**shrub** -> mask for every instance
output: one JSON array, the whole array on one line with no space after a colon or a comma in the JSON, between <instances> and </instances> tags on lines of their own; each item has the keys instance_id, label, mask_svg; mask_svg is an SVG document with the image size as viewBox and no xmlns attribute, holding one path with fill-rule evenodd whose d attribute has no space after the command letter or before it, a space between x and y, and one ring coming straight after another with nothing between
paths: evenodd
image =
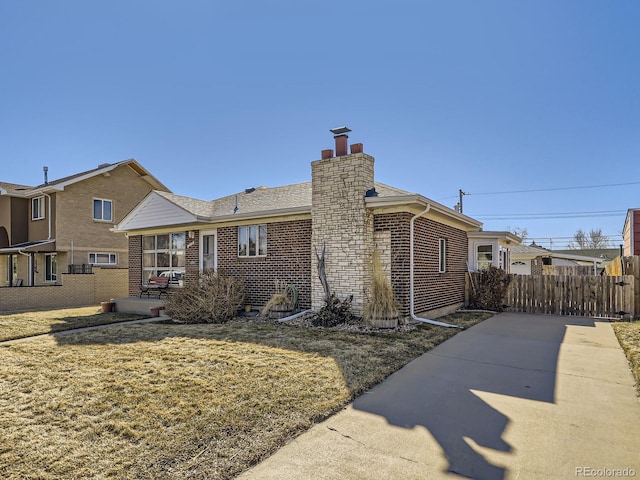
<instances>
[{"instance_id":1,"label":"shrub","mask_svg":"<svg viewBox=\"0 0 640 480\"><path fill-rule=\"evenodd\" d=\"M507 274L504 270L492 266L487 269L476 272L471 274L471 284L470 307L475 308L501 312L504 308L504 300L507 290L512 278L511 275Z\"/></svg>"},{"instance_id":2,"label":"shrub","mask_svg":"<svg viewBox=\"0 0 640 480\"><path fill-rule=\"evenodd\" d=\"M245 285L241 279L231 276L222 270L215 272L211 270L204 270L195 281L189 282L183 288L170 294L165 301L165 310L167 314L176 320L187 323L223 323L235 317L239 308L243 305L245 296Z\"/></svg>"},{"instance_id":3,"label":"shrub","mask_svg":"<svg viewBox=\"0 0 640 480\"><path fill-rule=\"evenodd\" d=\"M349 322L355 319L355 317L351 310L353 295L352 295L341 301L333 292L325 301L325 303L321 309L313 316L311 321L314 326L332 327L340 324Z\"/></svg>"}]
</instances>

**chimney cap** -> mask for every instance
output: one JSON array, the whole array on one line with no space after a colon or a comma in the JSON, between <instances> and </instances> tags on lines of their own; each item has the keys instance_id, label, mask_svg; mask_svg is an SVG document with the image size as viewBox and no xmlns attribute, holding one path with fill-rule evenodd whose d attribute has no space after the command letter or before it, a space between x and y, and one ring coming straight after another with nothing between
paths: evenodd
<instances>
[{"instance_id":1,"label":"chimney cap","mask_svg":"<svg viewBox=\"0 0 640 480\"><path fill-rule=\"evenodd\" d=\"M329 130L335 135L342 135L352 131L348 127L344 126L341 126L343 127L339 127L331 129Z\"/></svg>"}]
</instances>

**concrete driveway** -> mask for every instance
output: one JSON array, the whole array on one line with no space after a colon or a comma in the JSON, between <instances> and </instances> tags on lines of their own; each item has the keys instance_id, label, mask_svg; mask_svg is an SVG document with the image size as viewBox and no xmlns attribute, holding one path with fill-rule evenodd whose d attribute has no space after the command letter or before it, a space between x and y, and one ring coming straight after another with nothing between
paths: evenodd
<instances>
[{"instance_id":1,"label":"concrete driveway","mask_svg":"<svg viewBox=\"0 0 640 480\"><path fill-rule=\"evenodd\" d=\"M640 477L640 405L626 359L608 322L585 318L503 313L459 334L411 363L359 398L349 407L303 434L260 464L240 476L241 480L332 479L433 479L448 478L501 479L561 479L586 477L609 478Z\"/></svg>"}]
</instances>

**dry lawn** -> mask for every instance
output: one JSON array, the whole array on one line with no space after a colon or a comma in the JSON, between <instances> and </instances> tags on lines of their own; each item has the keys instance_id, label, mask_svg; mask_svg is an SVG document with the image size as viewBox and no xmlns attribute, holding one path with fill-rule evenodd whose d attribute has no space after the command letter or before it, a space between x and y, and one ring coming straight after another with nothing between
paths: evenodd
<instances>
[{"instance_id":1,"label":"dry lawn","mask_svg":"<svg viewBox=\"0 0 640 480\"><path fill-rule=\"evenodd\" d=\"M618 340L626 355L636 382L636 387L637 393L640 397L640 321L633 322L613 322L613 328Z\"/></svg>"},{"instance_id":2,"label":"dry lawn","mask_svg":"<svg viewBox=\"0 0 640 480\"><path fill-rule=\"evenodd\" d=\"M8 314L0 315L0 341L10 340L83 327L107 324L142 318L145 316L120 313L99 313L99 307L87 307Z\"/></svg>"},{"instance_id":3,"label":"dry lawn","mask_svg":"<svg viewBox=\"0 0 640 480\"><path fill-rule=\"evenodd\" d=\"M458 330L424 325L414 331L368 334L293 326L264 322L234 322L223 325L180 325L165 323L121 325L68 335L43 338L0 348L0 479L114 478L121 479L229 479L261 460L314 424L339 410L352 399L427 350L456 334ZM446 320L470 326L491 315L465 313L449 316Z\"/></svg>"}]
</instances>

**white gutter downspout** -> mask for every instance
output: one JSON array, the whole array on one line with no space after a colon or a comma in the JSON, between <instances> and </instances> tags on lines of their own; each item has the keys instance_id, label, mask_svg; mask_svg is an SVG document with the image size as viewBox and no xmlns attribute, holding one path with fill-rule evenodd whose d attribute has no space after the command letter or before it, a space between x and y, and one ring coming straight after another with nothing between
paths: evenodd
<instances>
[{"instance_id":1,"label":"white gutter downspout","mask_svg":"<svg viewBox=\"0 0 640 480\"><path fill-rule=\"evenodd\" d=\"M33 258L31 253L26 253L24 252L20 249L18 249L18 253L24 256L28 256L28 286L33 286Z\"/></svg>"},{"instance_id":2,"label":"white gutter downspout","mask_svg":"<svg viewBox=\"0 0 640 480\"><path fill-rule=\"evenodd\" d=\"M413 216L410 221L410 315L413 320L444 327L463 328L459 326L443 322L417 317L414 312L414 223L417 218L429 212L431 205L427 204L425 210Z\"/></svg>"},{"instance_id":3,"label":"white gutter downspout","mask_svg":"<svg viewBox=\"0 0 640 480\"><path fill-rule=\"evenodd\" d=\"M47 198L48 202L48 236L47 240L51 240L52 219L51 218L51 199L50 195L44 192L41 193Z\"/></svg>"}]
</instances>

